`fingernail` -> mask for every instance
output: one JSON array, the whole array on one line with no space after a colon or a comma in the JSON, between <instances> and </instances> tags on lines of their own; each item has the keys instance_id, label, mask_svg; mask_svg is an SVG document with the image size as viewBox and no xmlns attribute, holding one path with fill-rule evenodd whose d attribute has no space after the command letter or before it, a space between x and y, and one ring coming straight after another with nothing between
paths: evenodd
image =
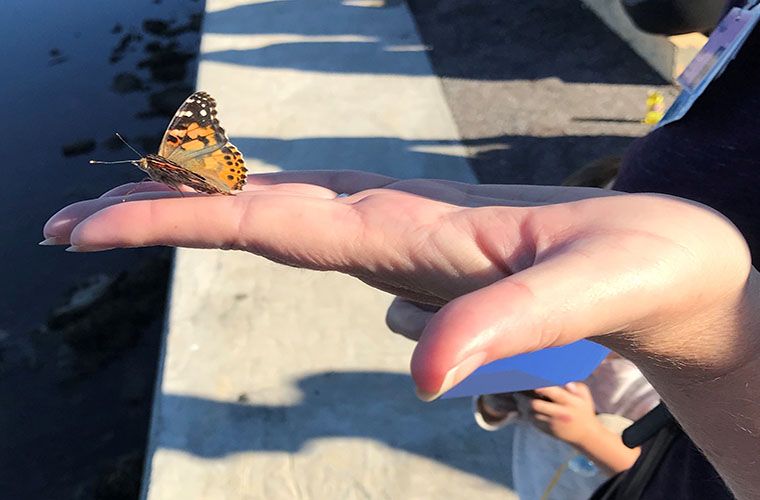
<instances>
[{"instance_id":1,"label":"fingernail","mask_svg":"<svg viewBox=\"0 0 760 500\"><path fill-rule=\"evenodd\" d=\"M456 366L448 371L438 392L434 393L427 392L415 387L415 392L418 398L423 401L428 402L436 399L460 382L473 371L483 364L486 357L486 353L483 352L474 354L467 358Z\"/></svg>"},{"instance_id":2,"label":"fingernail","mask_svg":"<svg viewBox=\"0 0 760 500\"><path fill-rule=\"evenodd\" d=\"M104 251L113 249L115 247L105 247L87 246L83 246L71 245L65 249L66 252L79 253L83 253Z\"/></svg>"},{"instance_id":3,"label":"fingernail","mask_svg":"<svg viewBox=\"0 0 760 500\"><path fill-rule=\"evenodd\" d=\"M39 242L38 245L45 246L50 246L66 244L68 243L68 239L61 237L49 237Z\"/></svg>"}]
</instances>

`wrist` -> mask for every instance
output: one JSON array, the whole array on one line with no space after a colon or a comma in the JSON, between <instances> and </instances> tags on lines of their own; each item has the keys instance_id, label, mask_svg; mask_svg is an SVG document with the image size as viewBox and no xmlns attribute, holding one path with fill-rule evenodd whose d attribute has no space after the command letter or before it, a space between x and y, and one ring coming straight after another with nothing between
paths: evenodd
<instances>
[{"instance_id":1,"label":"wrist","mask_svg":"<svg viewBox=\"0 0 760 500\"><path fill-rule=\"evenodd\" d=\"M588 450L587 448L589 443L592 443L599 438L601 432L605 432L606 430L599 421L595 414L593 417L584 422L579 432L575 433L570 439L566 440L566 442L585 454Z\"/></svg>"},{"instance_id":2,"label":"wrist","mask_svg":"<svg viewBox=\"0 0 760 500\"><path fill-rule=\"evenodd\" d=\"M634 362L645 375L670 376L676 384L680 379L690 384L700 380L707 380L733 372L747 363L760 358L760 273L752 266L745 282L734 290L725 294L721 301L706 309L695 311L687 318L677 321L663 321L656 327L616 333L598 337L594 340Z\"/></svg>"}]
</instances>

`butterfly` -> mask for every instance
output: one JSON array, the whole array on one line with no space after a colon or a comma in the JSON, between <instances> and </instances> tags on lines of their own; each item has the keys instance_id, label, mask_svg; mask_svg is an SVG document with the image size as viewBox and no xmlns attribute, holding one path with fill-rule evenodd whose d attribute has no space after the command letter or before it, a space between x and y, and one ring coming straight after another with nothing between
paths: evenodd
<instances>
[{"instance_id":1,"label":"butterfly","mask_svg":"<svg viewBox=\"0 0 760 500\"><path fill-rule=\"evenodd\" d=\"M157 154L141 155L117 134L120 139L141 158L137 160L126 160L114 162L106 162L90 160L90 163L131 163L147 173L150 178L179 191L182 184L202 193L232 195L232 191L241 190L245 183L247 171L243 157L236 147L229 141L217 118L216 102L207 92L199 91L189 96L178 109L164 134Z\"/></svg>"}]
</instances>

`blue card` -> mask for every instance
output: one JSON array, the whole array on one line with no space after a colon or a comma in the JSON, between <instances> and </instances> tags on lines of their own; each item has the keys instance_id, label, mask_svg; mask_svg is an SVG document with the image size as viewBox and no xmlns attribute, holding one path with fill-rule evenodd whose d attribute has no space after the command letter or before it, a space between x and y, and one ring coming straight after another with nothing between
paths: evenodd
<instances>
[{"instance_id":1,"label":"blue card","mask_svg":"<svg viewBox=\"0 0 760 500\"><path fill-rule=\"evenodd\" d=\"M581 340L565 346L549 348L495 361L481 367L441 396L442 399L477 395L519 391L549 386L563 385L569 382L582 380L588 377L607 355L610 351L598 344L585 340Z\"/></svg>"}]
</instances>

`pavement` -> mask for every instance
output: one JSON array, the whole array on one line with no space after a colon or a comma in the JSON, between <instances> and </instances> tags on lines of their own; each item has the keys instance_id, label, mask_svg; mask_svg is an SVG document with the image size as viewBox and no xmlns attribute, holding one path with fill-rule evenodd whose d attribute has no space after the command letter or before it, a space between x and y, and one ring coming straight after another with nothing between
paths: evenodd
<instances>
[{"instance_id":1,"label":"pavement","mask_svg":"<svg viewBox=\"0 0 760 500\"><path fill-rule=\"evenodd\" d=\"M629 142L648 130L640 122L648 89L673 90L579 3L554 2L418 1L404 2L368 0L293 0L287 1L207 0L197 88L209 91L219 102L219 119L254 171L349 167L401 177L432 177L474 182L556 183L580 165L602 156L621 153ZM516 498L511 489L510 432L485 433L474 424L467 399L422 404L414 396L407 368L413 344L390 334L382 321L391 297L346 276L289 269L245 253L179 249L176 257L142 493L144 499L363 498Z\"/></svg>"}]
</instances>

